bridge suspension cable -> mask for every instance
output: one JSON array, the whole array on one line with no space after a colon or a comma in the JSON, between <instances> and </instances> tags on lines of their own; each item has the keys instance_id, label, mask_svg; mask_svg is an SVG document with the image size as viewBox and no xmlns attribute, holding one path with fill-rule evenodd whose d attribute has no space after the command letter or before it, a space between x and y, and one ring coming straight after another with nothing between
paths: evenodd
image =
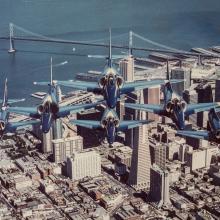
<instances>
[{"instance_id":1,"label":"bridge suspension cable","mask_svg":"<svg viewBox=\"0 0 220 220\"><path fill-rule=\"evenodd\" d=\"M36 33L21 27L15 24L11 23L13 26L15 28L20 31L32 36L38 37L45 40L50 40L54 41L55 39L55 41L59 40L61 41L65 41L65 39L54 38L50 37L40 34ZM93 40L85 41L78 41L80 44L80 42L84 43L97 42L101 41L108 40L108 37L104 38L96 39ZM117 38L127 35L127 33L121 33L123 34L116 35L111 38L114 38L112 39Z\"/></svg>"},{"instance_id":2,"label":"bridge suspension cable","mask_svg":"<svg viewBox=\"0 0 220 220\"><path fill-rule=\"evenodd\" d=\"M106 39L104 38L95 40L87 41L79 41L69 40L54 38L35 33L12 23L10 23L9 26L10 36L8 37L0 37L0 40L10 40L10 48L8 52L13 53L15 52L14 42L15 40L26 41L41 42L56 43L60 43L78 45L90 46L99 47L106 47L106 49L109 45L105 43L95 43L96 41L100 41ZM131 31L129 33L129 43L126 45L112 45L112 48L123 49L128 49L130 54L133 50L135 50L149 52L155 52L173 54L178 54L192 56L197 56L195 57L202 56L215 58L219 58L220 56L216 55L204 54L199 53L189 52L183 50L179 50L175 48L164 45L165 44L158 43L140 35ZM148 43L156 46L163 49L137 47L132 46L133 40L133 36L144 41ZM36 36L34 37L22 37L14 36L14 28L28 34L29 35ZM114 36L114 38L120 37L126 34L125 33L118 35ZM125 41L122 42L125 43Z\"/></svg>"},{"instance_id":3,"label":"bridge suspension cable","mask_svg":"<svg viewBox=\"0 0 220 220\"><path fill-rule=\"evenodd\" d=\"M161 48L167 49L172 51L181 52L186 52L186 51L175 49L177 48L170 47L163 44L158 43L147 38L133 32L132 31L132 35L138 38L139 39L140 39L146 42Z\"/></svg>"}]
</instances>

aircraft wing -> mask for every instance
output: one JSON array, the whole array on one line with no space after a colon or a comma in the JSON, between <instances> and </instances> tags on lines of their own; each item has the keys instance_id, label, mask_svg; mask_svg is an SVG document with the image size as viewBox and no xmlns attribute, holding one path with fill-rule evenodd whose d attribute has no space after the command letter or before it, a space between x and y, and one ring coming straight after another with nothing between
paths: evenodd
<instances>
[{"instance_id":1,"label":"aircraft wing","mask_svg":"<svg viewBox=\"0 0 220 220\"><path fill-rule=\"evenodd\" d=\"M145 124L148 124L154 121L152 120L128 120L130 121L126 120L122 120L124 121L121 121L119 127L118 126L118 131L123 131L125 130L134 128Z\"/></svg>"},{"instance_id":2,"label":"aircraft wing","mask_svg":"<svg viewBox=\"0 0 220 220\"><path fill-rule=\"evenodd\" d=\"M141 90L143 89L152 87L157 86L163 84L164 84L168 81L166 80L154 80L148 81L147 80L143 81L129 82L128 82L124 84L120 91L121 91L121 94L125 94L131 92ZM170 80L171 85L172 84L175 83L179 83L184 81L182 80Z\"/></svg>"},{"instance_id":3,"label":"aircraft wing","mask_svg":"<svg viewBox=\"0 0 220 220\"><path fill-rule=\"evenodd\" d=\"M189 104L187 105L187 109L185 111L185 115L188 116L192 114L199 113L197 112L207 111L218 106L218 103L199 103L197 104Z\"/></svg>"},{"instance_id":4,"label":"aircraft wing","mask_svg":"<svg viewBox=\"0 0 220 220\"><path fill-rule=\"evenodd\" d=\"M30 125L38 124L42 123L40 121L36 120L30 120L28 121L13 122L9 122L8 127L7 125L7 130L10 132L14 132L18 127L22 127Z\"/></svg>"},{"instance_id":5,"label":"aircraft wing","mask_svg":"<svg viewBox=\"0 0 220 220\"><path fill-rule=\"evenodd\" d=\"M18 114L25 115L35 118L40 118L40 115L38 114L37 107L8 107L8 109L7 110L12 113L16 113Z\"/></svg>"},{"instance_id":6,"label":"aircraft wing","mask_svg":"<svg viewBox=\"0 0 220 220\"><path fill-rule=\"evenodd\" d=\"M200 139L208 140L209 138L209 132L207 131L193 131L181 130L180 132L180 130L175 133L182 136L183 136L195 138Z\"/></svg>"},{"instance_id":7,"label":"aircraft wing","mask_svg":"<svg viewBox=\"0 0 220 220\"><path fill-rule=\"evenodd\" d=\"M57 114L58 117L64 117L70 114L79 112L87 109L92 108L98 105L99 104L101 103L89 103L87 104L83 104L70 106L66 106L60 107L59 112Z\"/></svg>"},{"instance_id":8,"label":"aircraft wing","mask_svg":"<svg viewBox=\"0 0 220 220\"><path fill-rule=\"evenodd\" d=\"M137 104L129 103L125 103L125 107L137 110L140 110L153 113L158 114L160 114L163 110L163 106L161 105L145 104Z\"/></svg>"},{"instance_id":9,"label":"aircraft wing","mask_svg":"<svg viewBox=\"0 0 220 220\"><path fill-rule=\"evenodd\" d=\"M101 128L101 126L100 121L90 120L71 120L69 121L75 125L91 129L94 129Z\"/></svg>"},{"instance_id":10,"label":"aircraft wing","mask_svg":"<svg viewBox=\"0 0 220 220\"><path fill-rule=\"evenodd\" d=\"M25 101L24 97L23 99L8 99L7 102L9 104L18 103L16 102L21 102ZM2 101L4 100L0 99L0 103L4 102Z\"/></svg>"},{"instance_id":11,"label":"aircraft wing","mask_svg":"<svg viewBox=\"0 0 220 220\"><path fill-rule=\"evenodd\" d=\"M101 92L101 89L98 83L96 82L92 82L76 81L53 81L57 84L63 86L69 87L80 90L84 90L90 92Z\"/></svg>"}]
</instances>

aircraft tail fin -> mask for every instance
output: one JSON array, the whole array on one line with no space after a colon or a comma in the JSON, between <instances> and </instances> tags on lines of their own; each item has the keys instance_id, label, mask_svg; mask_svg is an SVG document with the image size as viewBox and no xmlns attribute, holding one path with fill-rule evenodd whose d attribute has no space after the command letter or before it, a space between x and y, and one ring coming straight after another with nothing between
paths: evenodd
<instances>
[{"instance_id":1,"label":"aircraft tail fin","mask_svg":"<svg viewBox=\"0 0 220 220\"><path fill-rule=\"evenodd\" d=\"M167 60L166 65L167 70L166 71L166 76L167 80L170 80L169 67L169 60Z\"/></svg>"},{"instance_id":2,"label":"aircraft tail fin","mask_svg":"<svg viewBox=\"0 0 220 220\"><path fill-rule=\"evenodd\" d=\"M4 93L3 101L2 106L7 106L8 102L8 92L7 81L7 77L5 80Z\"/></svg>"},{"instance_id":3,"label":"aircraft tail fin","mask_svg":"<svg viewBox=\"0 0 220 220\"><path fill-rule=\"evenodd\" d=\"M111 27L109 30L109 52L108 63L109 67L112 67L112 46L111 33Z\"/></svg>"},{"instance_id":4,"label":"aircraft tail fin","mask_svg":"<svg viewBox=\"0 0 220 220\"><path fill-rule=\"evenodd\" d=\"M53 64L52 66L53 63L52 58L51 56L50 65L50 82L51 86L53 82Z\"/></svg>"}]
</instances>

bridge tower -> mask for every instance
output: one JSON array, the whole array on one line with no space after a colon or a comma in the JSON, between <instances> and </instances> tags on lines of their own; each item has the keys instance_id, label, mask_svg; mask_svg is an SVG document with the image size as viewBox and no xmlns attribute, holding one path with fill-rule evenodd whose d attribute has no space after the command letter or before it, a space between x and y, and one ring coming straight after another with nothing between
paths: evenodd
<instances>
[{"instance_id":1,"label":"bridge tower","mask_svg":"<svg viewBox=\"0 0 220 220\"><path fill-rule=\"evenodd\" d=\"M131 31L129 31L129 55L132 55L133 39L133 32Z\"/></svg>"},{"instance_id":2,"label":"bridge tower","mask_svg":"<svg viewBox=\"0 0 220 220\"><path fill-rule=\"evenodd\" d=\"M16 51L14 45L14 38L13 40L14 34L14 27L13 23L10 23L9 26L9 31L10 35L9 42L10 40L9 44L10 42L9 47L9 48L8 52L11 53L15 53Z\"/></svg>"}]
</instances>

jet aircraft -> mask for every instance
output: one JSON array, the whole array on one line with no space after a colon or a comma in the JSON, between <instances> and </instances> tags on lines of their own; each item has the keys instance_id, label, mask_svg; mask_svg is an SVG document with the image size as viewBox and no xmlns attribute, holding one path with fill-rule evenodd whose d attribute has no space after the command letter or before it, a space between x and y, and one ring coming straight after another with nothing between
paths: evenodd
<instances>
[{"instance_id":1,"label":"jet aircraft","mask_svg":"<svg viewBox=\"0 0 220 220\"><path fill-rule=\"evenodd\" d=\"M0 102L2 103L0 111L0 136L2 137L3 134L9 132L15 132L18 127L35 124L39 123L39 121L35 120L24 121L18 122L9 122L9 117L10 113L8 109L10 104L12 104L18 102L24 101L26 99L8 99L8 92L7 83L7 79L6 77L5 83L3 101L1 98Z\"/></svg>"},{"instance_id":2,"label":"jet aircraft","mask_svg":"<svg viewBox=\"0 0 220 220\"><path fill-rule=\"evenodd\" d=\"M210 131L200 130L196 131L184 130L185 131L178 130L176 133L179 135L183 136L192 137L194 138L207 140L213 142L220 143L220 119L217 113L219 110L220 109L211 108L208 114L209 121L209 125Z\"/></svg>"},{"instance_id":3,"label":"jet aircraft","mask_svg":"<svg viewBox=\"0 0 220 220\"><path fill-rule=\"evenodd\" d=\"M101 121L89 120L70 120L70 122L78 126L79 126L91 129L104 129L104 131L105 131L108 143L111 145L114 143L117 132L122 131L126 131L124 130L131 129L151 122L153 121L141 120L124 120L120 121L114 109L112 109L106 108L102 117Z\"/></svg>"},{"instance_id":4,"label":"jet aircraft","mask_svg":"<svg viewBox=\"0 0 220 220\"><path fill-rule=\"evenodd\" d=\"M192 104L188 104L181 98L174 98L173 95L173 91L170 78L169 76L169 72L168 63L167 66L167 81L164 86L163 88L164 100L164 104L162 105L148 104L141 104L125 103L125 107L137 110L140 110L157 114L161 116L165 116L171 118L173 122L174 122L178 129L182 130L185 129L185 118L193 114L200 112L206 111L218 106L218 103L206 103Z\"/></svg>"},{"instance_id":5,"label":"jet aircraft","mask_svg":"<svg viewBox=\"0 0 220 220\"><path fill-rule=\"evenodd\" d=\"M122 58L122 56L112 56L111 45L111 32L110 30L109 52L109 53L108 57L107 57L108 62L103 72L103 76L100 78L98 82L91 82L75 81L71 80L67 81L57 81L55 82L59 85L75 88L74 89L84 90L90 92L98 93L103 95L105 100L108 107L112 109L116 107L117 102L120 98L120 95L126 94L131 92L140 90L145 88L152 87L156 85L164 84L164 80L155 80L147 81L125 82L124 81L123 77L119 74L112 61L114 59ZM171 80L171 83L177 83L183 81L181 80ZM102 58L106 58L105 56L95 56L93 57Z\"/></svg>"},{"instance_id":6,"label":"jet aircraft","mask_svg":"<svg viewBox=\"0 0 220 220\"><path fill-rule=\"evenodd\" d=\"M49 131L54 120L64 117L70 114L75 112L79 112L86 109L94 107L98 104L96 103L82 104L71 106L59 106L59 103L57 95L57 84L53 81L52 72L52 57L51 60L51 74L50 72L51 77L50 81L48 84L40 82L34 82L35 85L43 85L43 86L47 85L49 86L49 90L47 94L45 96L41 104L37 107L10 107L9 110L11 112L15 112L15 113L27 115L33 118L41 120L42 130L45 134Z\"/></svg>"}]
</instances>

